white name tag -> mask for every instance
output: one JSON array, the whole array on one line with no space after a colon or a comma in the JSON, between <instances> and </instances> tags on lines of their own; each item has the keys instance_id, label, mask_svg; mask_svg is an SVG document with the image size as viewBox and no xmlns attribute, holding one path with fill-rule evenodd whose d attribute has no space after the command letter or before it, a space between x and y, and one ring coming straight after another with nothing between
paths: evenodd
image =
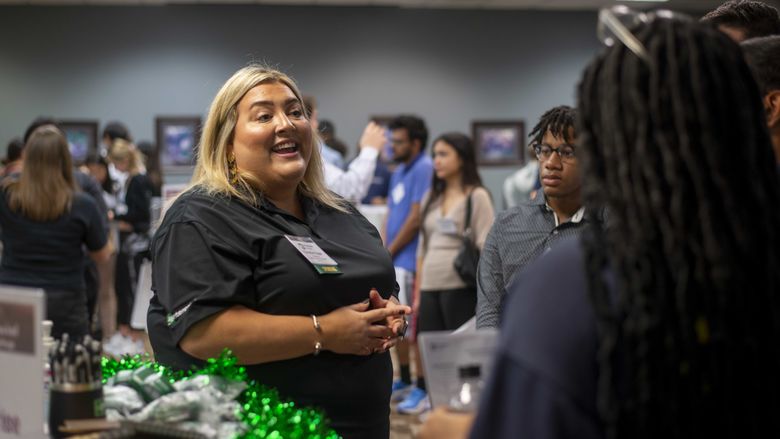
<instances>
[{"instance_id":1,"label":"white name tag","mask_svg":"<svg viewBox=\"0 0 780 439\"><path fill-rule=\"evenodd\" d=\"M309 261L320 274L337 274L341 273L337 262L328 255L309 237L302 237L285 235L285 237L299 252L303 256Z\"/></svg>"},{"instance_id":2,"label":"white name tag","mask_svg":"<svg viewBox=\"0 0 780 439\"><path fill-rule=\"evenodd\" d=\"M393 188L392 193L392 197L395 204L399 204L403 199L405 195L405 189L403 183L399 183Z\"/></svg>"},{"instance_id":3,"label":"white name tag","mask_svg":"<svg viewBox=\"0 0 780 439\"><path fill-rule=\"evenodd\" d=\"M438 218L437 221L437 226L440 232L440 233L453 235L458 233L456 225L453 219L449 218Z\"/></svg>"}]
</instances>

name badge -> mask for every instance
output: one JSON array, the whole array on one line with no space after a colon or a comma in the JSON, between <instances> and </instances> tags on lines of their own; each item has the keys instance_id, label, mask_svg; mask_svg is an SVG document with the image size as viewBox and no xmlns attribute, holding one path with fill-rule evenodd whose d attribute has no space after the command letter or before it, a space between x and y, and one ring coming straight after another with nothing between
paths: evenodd
<instances>
[{"instance_id":1,"label":"name badge","mask_svg":"<svg viewBox=\"0 0 780 439\"><path fill-rule=\"evenodd\" d=\"M437 221L437 226L441 234L445 234L454 235L458 233L456 225L453 219L449 218L439 218Z\"/></svg>"},{"instance_id":2,"label":"name badge","mask_svg":"<svg viewBox=\"0 0 780 439\"><path fill-rule=\"evenodd\" d=\"M394 204L399 204L403 199L405 195L405 189L403 183L398 183L393 189L391 194L393 199Z\"/></svg>"},{"instance_id":3,"label":"name badge","mask_svg":"<svg viewBox=\"0 0 780 439\"><path fill-rule=\"evenodd\" d=\"M341 272L336 261L329 256L309 237L302 237L285 235L285 237L299 252L299 253L309 261L319 274L340 274Z\"/></svg>"}]
</instances>

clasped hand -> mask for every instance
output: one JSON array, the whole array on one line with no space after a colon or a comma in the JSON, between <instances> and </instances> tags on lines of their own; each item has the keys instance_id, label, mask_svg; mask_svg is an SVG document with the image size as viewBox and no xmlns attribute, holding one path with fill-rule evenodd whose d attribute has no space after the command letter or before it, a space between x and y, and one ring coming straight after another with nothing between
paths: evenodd
<instances>
[{"instance_id":1,"label":"clasped hand","mask_svg":"<svg viewBox=\"0 0 780 439\"><path fill-rule=\"evenodd\" d=\"M323 348L337 353L359 355L369 355L373 353L382 353L395 346L399 338L403 335L407 325L405 317L411 313L411 307L398 304L395 300L384 300L376 290L372 288L367 301L343 307L321 317L323 340Z\"/></svg>"}]
</instances>

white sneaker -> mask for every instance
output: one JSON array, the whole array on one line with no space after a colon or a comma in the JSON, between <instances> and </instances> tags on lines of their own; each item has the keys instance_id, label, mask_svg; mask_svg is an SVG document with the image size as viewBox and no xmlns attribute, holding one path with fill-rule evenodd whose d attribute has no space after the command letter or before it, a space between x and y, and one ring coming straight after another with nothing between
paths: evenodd
<instances>
[{"instance_id":1,"label":"white sneaker","mask_svg":"<svg viewBox=\"0 0 780 439\"><path fill-rule=\"evenodd\" d=\"M130 337L121 335L120 333L116 333L102 346L105 353L114 357L120 357L124 355L133 355L146 353L143 341L139 339L135 341Z\"/></svg>"}]
</instances>

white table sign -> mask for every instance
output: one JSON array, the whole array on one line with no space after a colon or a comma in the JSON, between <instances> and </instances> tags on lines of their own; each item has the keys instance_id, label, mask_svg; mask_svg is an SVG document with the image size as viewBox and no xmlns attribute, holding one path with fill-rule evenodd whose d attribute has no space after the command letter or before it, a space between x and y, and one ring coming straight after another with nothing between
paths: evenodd
<instances>
[{"instance_id":1,"label":"white table sign","mask_svg":"<svg viewBox=\"0 0 780 439\"><path fill-rule=\"evenodd\" d=\"M19 287L0 286L0 439L13 438L44 438L44 427L43 353L41 327L45 312L44 294L42 290Z\"/></svg>"},{"instance_id":2,"label":"white table sign","mask_svg":"<svg viewBox=\"0 0 780 439\"><path fill-rule=\"evenodd\" d=\"M450 332L446 331L424 332L419 337L426 380L426 384L432 407L447 406L450 397L459 382L458 369L463 366L474 365L480 366L482 380L485 381L492 365L493 355L498 342L498 331L490 329L467 332Z\"/></svg>"}]
</instances>

